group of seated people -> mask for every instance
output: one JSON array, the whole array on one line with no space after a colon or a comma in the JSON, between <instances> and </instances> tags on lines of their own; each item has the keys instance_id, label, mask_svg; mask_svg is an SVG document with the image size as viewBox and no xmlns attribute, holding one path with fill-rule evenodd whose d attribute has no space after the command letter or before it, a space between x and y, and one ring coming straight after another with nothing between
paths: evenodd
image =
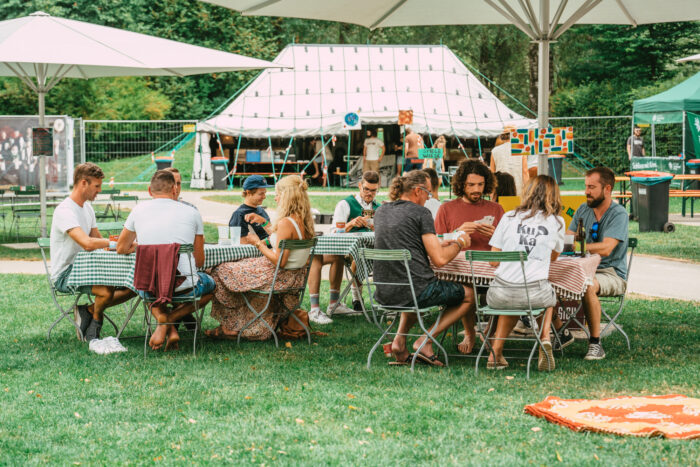
<instances>
[{"instance_id":1,"label":"group of seated people","mask_svg":"<svg viewBox=\"0 0 700 467\"><path fill-rule=\"evenodd\" d=\"M458 346L460 353L471 354L476 341L475 297L472 287L436 278L433 267L442 267L466 250L527 251L526 271L531 306L548 309L542 319L540 370L552 370L554 366L549 322L559 329L565 324L552 314L557 298L548 279L549 264L563 251L565 233L573 234L580 219L585 227L587 252L603 257L594 280L584 294L583 305L590 334L587 361L606 357L600 342L600 297L625 293L628 219L625 209L611 200L615 174L603 166L587 171L585 178L586 202L579 207L567 231L560 214L562 205L558 186L550 176L535 176L525 185L520 206L506 213L500 205L484 197L496 193L496 176L479 160L463 160L451 181L454 199L440 204L437 197L439 180L434 170L413 170L393 179L387 203L376 203L380 180L378 172L364 172L357 194L339 201L332 220L335 233L374 231L376 249L406 249L411 253L410 274L419 307L445 306L441 321L429 331L436 336L461 319L465 336ZM195 279L174 286L174 295L196 293L201 307L212 301L212 315L221 325L205 332L211 338L261 340L269 338L279 321L279 309L296 310L297 294L277 294L260 321L249 324L254 316L247 304L260 311L268 298L251 291L269 288L281 251L269 240L274 232L276 241L310 239L316 234L305 180L296 175L284 176L275 186L276 220L273 224L262 206L270 187L261 176L250 176L243 185L243 203L231 216L230 225L241 227L241 242L255 246L262 256L220 264L204 272L190 271L190 264L200 269L204 263L204 234L202 218L196 207L179 199L181 178L176 168L156 171L148 189L153 200L137 203L127 218L117 242L102 238L91 203L100 192L104 174L98 166L87 162L76 167L72 192L55 210L51 228L52 280L57 290L68 293L76 292L67 285L74 259L79 252L107 248L126 254L136 251L139 245L193 244L193 256L179 255L178 273ZM315 255L309 270L310 320L320 325L332 322L328 314L356 312L364 307L360 285L352 277L353 309L338 302L346 257L333 255ZM136 296L129 288L94 285L76 291L94 295L94 304L75 307L75 321L84 340L99 339L104 310ZM514 292L513 285L522 285L523 279L519 263L497 264L496 275L490 286L476 289L493 308L527 308L525 294ZM192 324L193 303L174 305L158 300L151 310L159 325L149 340L152 349L178 347L178 327ZM306 258L285 250L276 288L300 287L306 275L298 263ZM503 340L516 324L518 318L498 317L487 368L502 369L509 364L502 356ZM406 336L416 321L415 313L402 313L391 351L398 365L410 359ZM400 286L378 284L375 299L382 305L412 305L411 293ZM401 282L408 279L403 265L379 261L374 267L374 282ZM413 342L413 350L421 348L418 358L428 364L442 366L425 334ZM321 269L330 264L329 313L320 310ZM567 346L575 340L566 329L560 332L560 345ZM456 239L442 241L437 235L457 232ZM141 297L152 299L143 291Z\"/></svg>"}]
</instances>

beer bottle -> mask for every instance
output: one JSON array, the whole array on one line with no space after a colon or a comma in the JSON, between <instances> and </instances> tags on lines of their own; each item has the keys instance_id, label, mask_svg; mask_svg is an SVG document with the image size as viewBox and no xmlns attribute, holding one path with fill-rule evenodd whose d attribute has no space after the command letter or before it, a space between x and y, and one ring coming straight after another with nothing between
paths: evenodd
<instances>
[{"instance_id":1,"label":"beer bottle","mask_svg":"<svg viewBox=\"0 0 700 467\"><path fill-rule=\"evenodd\" d=\"M580 243L580 257L586 257L586 234L583 223L583 219L579 219L577 229L577 236Z\"/></svg>"}]
</instances>

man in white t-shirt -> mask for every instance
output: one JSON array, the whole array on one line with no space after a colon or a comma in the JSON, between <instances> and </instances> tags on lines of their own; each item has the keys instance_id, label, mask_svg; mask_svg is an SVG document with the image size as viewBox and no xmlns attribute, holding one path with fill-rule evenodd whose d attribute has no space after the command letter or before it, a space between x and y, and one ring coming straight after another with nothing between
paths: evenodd
<instances>
[{"instance_id":1,"label":"man in white t-shirt","mask_svg":"<svg viewBox=\"0 0 700 467\"><path fill-rule=\"evenodd\" d=\"M384 142L378 138L376 129L367 129L367 137L364 142L362 171L365 172L370 171L379 172L379 169L381 162L386 150Z\"/></svg>"},{"instance_id":2,"label":"man in white t-shirt","mask_svg":"<svg viewBox=\"0 0 700 467\"><path fill-rule=\"evenodd\" d=\"M361 293L359 287L353 284L353 310L338 302L344 267L344 257L339 255L315 255L310 269L308 283L309 288L310 306L309 319L316 324L328 324L333 321L320 310L319 296L322 266L330 263L330 295L328 311L337 314L349 314L363 309ZM375 200L379 186L379 173L372 171L364 172L359 185L359 193L353 196L349 196L337 203L333 218L334 233L357 232L368 232L373 231L373 219L374 211L380 206Z\"/></svg>"},{"instance_id":3,"label":"man in white t-shirt","mask_svg":"<svg viewBox=\"0 0 700 467\"><path fill-rule=\"evenodd\" d=\"M153 199L136 205L127 218L117 245L117 252L126 254L131 250L136 239L140 245L181 244L193 244L194 254L180 254L177 270L179 275L185 276L185 281L174 289L176 296L180 292L200 296L198 307L203 307L211 300L215 284L212 278L204 272L192 271L191 266L201 268L204 263L204 235L202 218L198 211L192 207L177 201L178 190L172 172L165 170L159 170L152 176L149 192ZM176 323L192 314L194 306L190 301L175 307L170 313L165 306L152 306L151 311L159 323L149 342L154 350L162 347L167 337L166 350L177 347L179 337L176 326L167 323ZM142 298L150 298L146 292L138 291ZM188 275L194 272L194 285Z\"/></svg>"},{"instance_id":4,"label":"man in white t-shirt","mask_svg":"<svg viewBox=\"0 0 700 467\"><path fill-rule=\"evenodd\" d=\"M77 165L74 171L73 188L71 194L56 207L52 219L50 238L50 250L52 274L51 279L58 291L64 293L72 293L76 291L67 285L72 270L74 257L81 251L91 251L103 248L116 249L116 242L103 238L97 228L96 217L90 202L100 193L104 174L98 165L91 163ZM74 311L76 324L80 330L77 337L88 342L93 339L99 339L103 320L103 312L107 308L124 302L136 295L131 291L103 285L78 287L77 292L94 295L94 303L90 305L77 305Z\"/></svg>"}]
</instances>

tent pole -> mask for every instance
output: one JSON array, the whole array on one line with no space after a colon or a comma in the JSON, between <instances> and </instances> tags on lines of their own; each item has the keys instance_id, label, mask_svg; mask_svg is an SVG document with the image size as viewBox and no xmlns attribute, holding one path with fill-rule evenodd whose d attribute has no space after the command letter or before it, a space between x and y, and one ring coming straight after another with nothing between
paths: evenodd
<instances>
[{"instance_id":1,"label":"tent pole","mask_svg":"<svg viewBox=\"0 0 700 467\"><path fill-rule=\"evenodd\" d=\"M686 141L686 133L685 129L686 123L686 111L684 110L682 114L683 114L682 123L682 146L681 153L683 157L683 161L687 160L686 159L686 155L685 157L686 151L685 147ZM682 163L682 173L685 174L686 163Z\"/></svg>"},{"instance_id":2,"label":"tent pole","mask_svg":"<svg viewBox=\"0 0 700 467\"><path fill-rule=\"evenodd\" d=\"M233 184L236 172L237 172L237 165L242 137L242 134L239 134L233 166L228 175L229 179L229 190L233 190Z\"/></svg>"},{"instance_id":3,"label":"tent pole","mask_svg":"<svg viewBox=\"0 0 700 467\"><path fill-rule=\"evenodd\" d=\"M271 160L271 164L273 176L273 179L276 185L277 179L277 178L275 174L275 166L274 155L272 145L271 138L268 134L268 141L269 147L268 147Z\"/></svg>"},{"instance_id":4,"label":"tent pole","mask_svg":"<svg viewBox=\"0 0 700 467\"><path fill-rule=\"evenodd\" d=\"M347 150L346 165L346 188L349 187L349 182L350 160L351 149L352 137L352 130L348 129L348 140L347 144L348 148Z\"/></svg>"},{"instance_id":5,"label":"tent pole","mask_svg":"<svg viewBox=\"0 0 700 467\"><path fill-rule=\"evenodd\" d=\"M652 157L656 157L656 150L655 131L655 124L653 123L651 124L651 128L652 136L651 134L652 140Z\"/></svg>"},{"instance_id":6,"label":"tent pole","mask_svg":"<svg viewBox=\"0 0 700 467\"><path fill-rule=\"evenodd\" d=\"M281 178L284 171L286 163L288 159L288 156L290 152L292 143L294 138L294 136L290 137L290 140L286 149L285 157L282 165L280 173Z\"/></svg>"}]
</instances>

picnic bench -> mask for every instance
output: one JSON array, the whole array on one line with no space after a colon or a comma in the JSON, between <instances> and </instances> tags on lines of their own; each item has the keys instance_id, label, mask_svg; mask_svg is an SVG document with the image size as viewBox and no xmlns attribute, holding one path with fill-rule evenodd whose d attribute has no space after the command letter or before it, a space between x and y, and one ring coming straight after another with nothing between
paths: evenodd
<instances>
[{"instance_id":1,"label":"picnic bench","mask_svg":"<svg viewBox=\"0 0 700 467\"><path fill-rule=\"evenodd\" d=\"M690 201L690 216L694 218L694 203L696 199L700 198L700 190L691 189L687 189L687 185L691 182L700 180L700 175L694 174L675 174L673 179L681 181L681 189L669 189L669 198L682 198L682 217L686 215L686 203ZM630 176L615 176L616 183L619 183L619 192L611 194L613 198L619 200L622 205L626 207L627 203L631 200L633 194L629 190Z\"/></svg>"}]
</instances>

